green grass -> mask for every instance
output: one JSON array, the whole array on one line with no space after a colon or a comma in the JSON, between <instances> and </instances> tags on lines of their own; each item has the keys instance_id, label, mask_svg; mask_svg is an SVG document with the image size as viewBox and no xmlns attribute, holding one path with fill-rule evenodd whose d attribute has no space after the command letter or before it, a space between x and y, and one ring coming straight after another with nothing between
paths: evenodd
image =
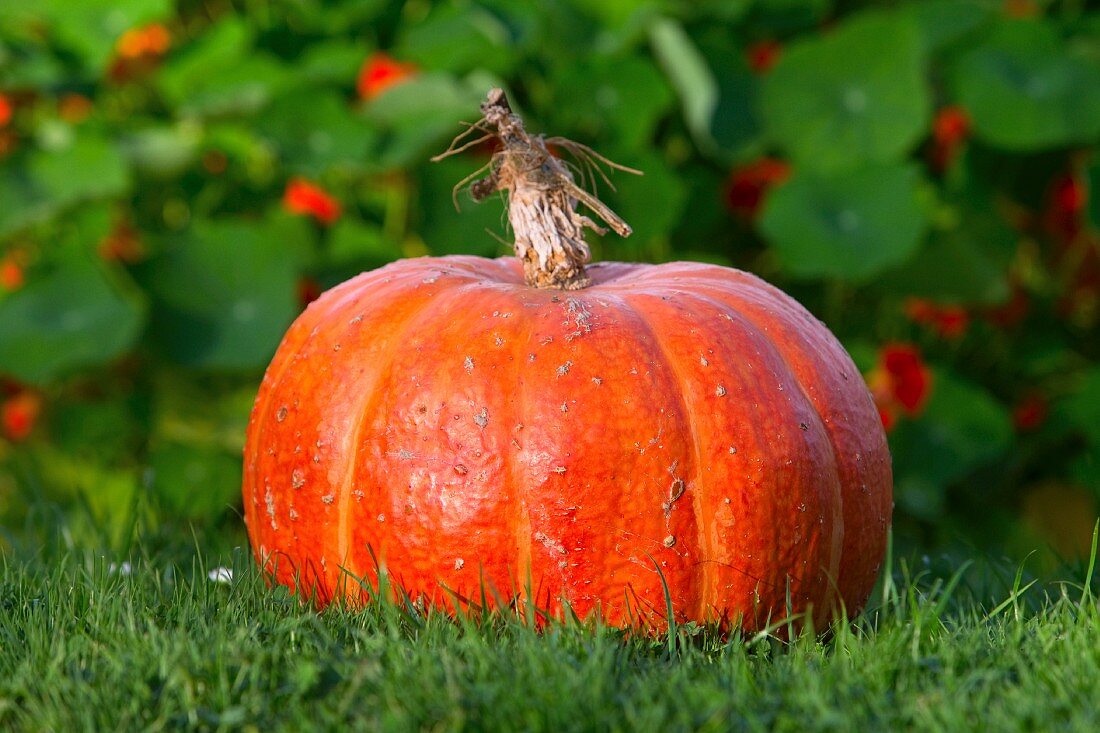
<instances>
[{"instance_id":1,"label":"green grass","mask_svg":"<svg viewBox=\"0 0 1100 733\"><path fill-rule=\"evenodd\" d=\"M240 550L204 560L175 551L136 558L128 575L112 569L106 559L75 554L0 559L0 730L71 731L194 729L215 730L737 730L1100 730L1100 609L1087 581L1093 567L1066 569L1065 583L1028 583L1022 572L1001 573L993 563L957 571L949 561L901 562L877 592L869 612L853 624L840 624L826 640L803 636L789 643L768 635L725 640L705 629L680 627L673 638L642 639L590 625L562 624L538 634L518 619L478 618L459 621L383 604L358 613L339 609L314 613L283 591L269 589ZM223 562L233 567L232 583L212 582L207 572Z\"/></svg>"}]
</instances>

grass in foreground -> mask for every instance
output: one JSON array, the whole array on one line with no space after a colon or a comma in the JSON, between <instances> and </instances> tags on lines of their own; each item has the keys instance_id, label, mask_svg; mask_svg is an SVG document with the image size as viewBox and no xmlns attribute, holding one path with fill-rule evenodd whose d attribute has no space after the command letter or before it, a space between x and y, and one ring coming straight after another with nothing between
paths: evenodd
<instances>
[{"instance_id":1,"label":"grass in foreground","mask_svg":"<svg viewBox=\"0 0 1100 733\"><path fill-rule=\"evenodd\" d=\"M589 625L559 625L540 635L517 620L498 617L457 622L384 604L356 613L336 609L317 614L280 590L269 590L242 552L230 554L232 582L198 560L181 567L158 557L144 557L126 571L102 560L72 556L23 562L0 560L0 729L42 731L203 729L208 730L714 730L1100 730L1096 698L1100 676L1100 608L1086 581L1095 568L1081 569L1076 583L1027 586L1021 573L1000 578L992 568L947 575L928 562L916 573L901 562L861 620L839 627L828 641L804 637L787 644L769 635L727 641L706 630L680 628L673 639L641 639ZM1000 602L986 600L1000 582Z\"/></svg>"}]
</instances>

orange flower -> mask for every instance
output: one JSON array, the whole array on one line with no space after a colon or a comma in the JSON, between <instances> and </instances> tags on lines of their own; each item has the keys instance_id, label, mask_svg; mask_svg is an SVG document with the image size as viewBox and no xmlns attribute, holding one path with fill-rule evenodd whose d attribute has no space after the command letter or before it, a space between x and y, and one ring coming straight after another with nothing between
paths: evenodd
<instances>
[{"instance_id":1,"label":"orange flower","mask_svg":"<svg viewBox=\"0 0 1100 733\"><path fill-rule=\"evenodd\" d=\"M397 61L382 52L376 52L365 61L359 72L357 82L357 88L360 98L367 100L373 99L387 89L409 79L417 73L416 65Z\"/></svg>"},{"instance_id":2,"label":"orange flower","mask_svg":"<svg viewBox=\"0 0 1100 733\"><path fill-rule=\"evenodd\" d=\"M934 303L928 300L919 298L909 298L904 305L904 311L908 318L915 323L929 327L943 338L954 339L962 337L967 331L970 321L970 314L963 306L949 304L943 305Z\"/></svg>"},{"instance_id":3,"label":"orange flower","mask_svg":"<svg viewBox=\"0 0 1100 733\"><path fill-rule=\"evenodd\" d=\"M782 160L764 157L732 171L726 185L725 200L728 209L734 213L751 219L757 214L768 191L775 186L784 182L789 178L791 173L789 164Z\"/></svg>"},{"instance_id":4,"label":"orange flower","mask_svg":"<svg viewBox=\"0 0 1100 733\"><path fill-rule=\"evenodd\" d=\"M116 51L119 57L125 59L136 59L146 57L157 57L163 55L169 48L171 44L171 35L165 26L159 23L153 23L148 25L128 30L121 35L116 43Z\"/></svg>"},{"instance_id":5,"label":"orange flower","mask_svg":"<svg viewBox=\"0 0 1100 733\"><path fill-rule=\"evenodd\" d=\"M283 205L286 210L295 214L312 216L320 223L328 225L336 221L341 215L341 206L338 200L330 195L317 185L304 179L295 178L288 183L283 199Z\"/></svg>"},{"instance_id":6,"label":"orange flower","mask_svg":"<svg viewBox=\"0 0 1100 733\"><path fill-rule=\"evenodd\" d=\"M938 171L943 171L955 160L963 144L969 136L971 131L971 120L965 109L959 106L947 106L938 111L933 122L931 155L933 168Z\"/></svg>"},{"instance_id":7,"label":"orange flower","mask_svg":"<svg viewBox=\"0 0 1100 733\"><path fill-rule=\"evenodd\" d=\"M103 259L132 263L140 261L145 255L146 251L137 229L126 221L117 221L104 239L99 243L98 252Z\"/></svg>"},{"instance_id":8,"label":"orange flower","mask_svg":"<svg viewBox=\"0 0 1100 733\"><path fill-rule=\"evenodd\" d=\"M0 260L0 289L10 291L14 291L22 287L25 281L24 270L22 265L17 261L16 256L12 253L10 253Z\"/></svg>"},{"instance_id":9,"label":"orange flower","mask_svg":"<svg viewBox=\"0 0 1100 733\"><path fill-rule=\"evenodd\" d=\"M39 395L29 390L22 390L4 401L0 406L0 430L7 439L13 442L18 442L26 439L34 428L41 411L42 401Z\"/></svg>"},{"instance_id":10,"label":"orange flower","mask_svg":"<svg viewBox=\"0 0 1100 733\"><path fill-rule=\"evenodd\" d=\"M9 98L0 92L0 128L7 126L11 121L13 114L13 108Z\"/></svg>"},{"instance_id":11,"label":"orange flower","mask_svg":"<svg viewBox=\"0 0 1100 733\"><path fill-rule=\"evenodd\" d=\"M782 45L776 40L765 40L749 45L745 51L745 58L750 68L758 75L762 75L768 72L778 61L782 53Z\"/></svg>"},{"instance_id":12,"label":"orange flower","mask_svg":"<svg viewBox=\"0 0 1100 733\"><path fill-rule=\"evenodd\" d=\"M888 432L894 428L900 416L914 417L922 411L932 390L932 375L916 347L910 344L894 343L886 345L880 350L878 364L867 376L867 382L885 428Z\"/></svg>"}]
</instances>

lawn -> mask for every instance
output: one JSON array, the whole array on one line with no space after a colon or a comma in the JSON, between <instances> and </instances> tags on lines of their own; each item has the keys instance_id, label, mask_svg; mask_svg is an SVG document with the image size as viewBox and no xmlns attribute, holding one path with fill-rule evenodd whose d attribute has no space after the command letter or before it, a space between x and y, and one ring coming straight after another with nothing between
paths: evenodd
<instances>
[{"instance_id":1,"label":"lawn","mask_svg":"<svg viewBox=\"0 0 1100 733\"><path fill-rule=\"evenodd\" d=\"M820 638L803 635L787 643L778 634L726 639L707 629L681 627L660 638L638 638L591 624L558 624L538 633L518 618L473 617L460 620L383 603L358 612L333 608L318 614L281 590L270 590L244 550L235 549L204 557L192 547L136 553L126 565L101 556L41 551L32 556L5 556L0 587L0 730L555 730L1082 730L1100 730L1096 698L1100 669L1100 616L1093 565L1062 568L1060 581L1029 579L1028 572L991 561L961 564L946 558L897 559L863 617Z\"/></svg>"}]
</instances>

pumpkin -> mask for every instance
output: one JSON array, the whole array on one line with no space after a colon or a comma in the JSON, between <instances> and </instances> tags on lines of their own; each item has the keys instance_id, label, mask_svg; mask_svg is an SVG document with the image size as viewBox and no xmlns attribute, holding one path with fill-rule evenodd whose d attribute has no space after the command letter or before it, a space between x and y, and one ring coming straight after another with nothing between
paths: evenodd
<instances>
[{"instance_id":1,"label":"pumpkin","mask_svg":"<svg viewBox=\"0 0 1100 733\"><path fill-rule=\"evenodd\" d=\"M808 613L820 627L841 607L854 614L864 605L883 559L892 501L891 466L885 435L869 392L848 355L824 325L786 294L746 272L701 263L583 265L588 253L561 236L541 254L527 242L513 258L487 259L468 256L410 258L367 272L323 294L292 324L263 379L248 428L243 489L246 522L256 557L274 577L325 604L336 597L365 602L385 575L408 596L453 610L469 604L530 604L553 616L598 614L610 624L662 626L670 606L678 619L757 629L790 613ZM510 217L539 215L515 210L517 181L506 157L493 171L494 182L513 193ZM577 216L570 200L548 220ZM529 136L522 143L533 150L544 142ZM514 140L501 131L506 153Z\"/></svg>"}]
</instances>

